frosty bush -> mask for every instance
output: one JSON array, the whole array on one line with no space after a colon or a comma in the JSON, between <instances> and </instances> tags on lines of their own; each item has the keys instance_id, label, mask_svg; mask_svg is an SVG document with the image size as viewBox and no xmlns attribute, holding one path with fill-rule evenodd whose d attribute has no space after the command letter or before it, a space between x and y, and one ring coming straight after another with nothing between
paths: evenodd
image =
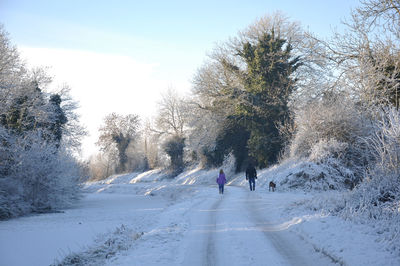
<instances>
[{"instance_id":1,"label":"frosty bush","mask_svg":"<svg viewBox=\"0 0 400 266\"><path fill-rule=\"evenodd\" d=\"M4 127L0 125L0 177L5 176L9 173L10 168L13 159L9 157L9 154L11 154L11 148L13 145L14 139L12 139L8 132Z\"/></svg>"},{"instance_id":2,"label":"frosty bush","mask_svg":"<svg viewBox=\"0 0 400 266\"><path fill-rule=\"evenodd\" d=\"M172 175L175 176L182 172L184 167L184 163L183 159L185 143L185 138L181 137L177 135L175 135L171 137L165 142L163 147L166 154L169 156L170 160L170 167L172 171Z\"/></svg>"},{"instance_id":3,"label":"frosty bush","mask_svg":"<svg viewBox=\"0 0 400 266\"><path fill-rule=\"evenodd\" d=\"M66 151L62 149L57 149L54 144L44 144L37 141L38 135L34 135L19 147L26 149L19 158L20 162L17 168L17 178L21 179L24 186L26 196L30 203L37 209L45 208L46 209L52 209L62 207L68 205L77 195L79 174L79 167L73 157Z\"/></svg>"},{"instance_id":4,"label":"frosty bush","mask_svg":"<svg viewBox=\"0 0 400 266\"><path fill-rule=\"evenodd\" d=\"M400 149L400 111L393 107L382 110L376 129L375 136L370 139L373 147L376 165L370 171L364 182L357 187L350 195L348 206L344 209L343 214L345 217L354 216L360 219L371 219L379 223L379 228L388 233L382 234L381 240L385 242L389 242L399 255L400 253L400 230L396 227L391 226L400 222L400 169L399 161Z\"/></svg>"},{"instance_id":5,"label":"frosty bush","mask_svg":"<svg viewBox=\"0 0 400 266\"><path fill-rule=\"evenodd\" d=\"M398 163L400 152L400 111L393 107L382 109L375 122L374 130L369 138L367 138L370 148L371 154L375 157L364 177L363 181L359 184L351 191L332 197L323 200L319 197L310 203L310 207L316 209L323 209L328 212L359 223L372 224L378 236L378 239L384 247L397 254L400 254L400 229L396 225L400 223L400 166Z\"/></svg>"},{"instance_id":6,"label":"frosty bush","mask_svg":"<svg viewBox=\"0 0 400 266\"><path fill-rule=\"evenodd\" d=\"M296 132L291 144L290 153L292 157L308 157L314 145L322 140L326 141L335 140L342 143L346 143L356 148L359 143L360 137L364 136L368 134L365 115L361 112L351 100L342 95L333 95L326 96L321 100L317 100L311 103L303 109L296 112L295 117Z\"/></svg>"},{"instance_id":7,"label":"frosty bush","mask_svg":"<svg viewBox=\"0 0 400 266\"><path fill-rule=\"evenodd\" d=\"M361 180L366 166L371 160L370 155L369 148L366 144L365 140L369 137L372 126L367 113L357 106L350 98L340 94L331 93L327 95L321 100L317 100L295 113L295 121L296 131L290 145L290 157L295 158L306 158L314 162L328 164L336 168L346 168L351 170L355 174L349 185L353 186Z\"/></svg>"},{"instance_id":8,"label":"frosty bush","mask_svg":"<svg viewBox=\"0 0 400 266\"><path fill-rule=\"evenodd\" d=\"M400 193L400 167L399 163L400 149L400 111L393 107L382 110L380 118L376 123L376 130L373 137L369 138L375 159L375 165L371 166L369 172L364 181L356 190L352 196L357 198L358 205L351 209L361 211L365 209L369 212L369 206L378 207L382 210L386 209L399 215Z\"/></svg>"},{"instance_id":9,"label":"frosty bush","mask_svg":"<svg viewBox=\"0 0 400 266\"><path fill-rule=\"evenodd\" d=\"M273 172L269 175L273 176L273 180L277 183L282 190L288 190L286 189L294 190L298 189L306 191L317 190L344 190L348 188L353 178L353 172L346 168L333 158L329 158L328 163L316 163L306 159L287 159L280 164L272 168Z\"/></svg>"},{"instance_id":10,"label":"frosty bush","mask_svg":"<svg viewBox=\"0 0 400 266\"><path fill-rule=\"evenodd\" d=\"M67 206L78 196L79 167L71 154L64 150L56 147L55 144L51 144L43 142L40 132L33 132L22 139L8 135L7 144L1 147L2 155L8 158L7 170L0 178L0 219L8 218L24 214L30 212L46 212ZM3 143L7 140L3 139Z\"/></svg>"},{"instance_id":11,"label":"frosty bush","mask_svg":"<svg viewBox=\"0 0 400 266\"><path fill-rule=\"evenodd\" d=\"M344 157L347 147L348 149L348 144L346 143L340 142L335 139L332 139L328 140L321 140L312 147L311 150L310 154L309 159L316 162L320 161L322 162L328 160L332 157L335 158L341 159Z\"/></svg>"},{"instance_id":12,"label":"frosty bush","mask_svg":"<svg viewBox=\"0 0 400 266\"><path fill-rule=\"evenodd\" d=\"M225 156L222 166L222 168L227 176L233 176L235 173L236 165L236 161L235 157L232 152Z\"/></svg>"},{"instance_id":13,"label":"frosty bush","mask_svg":"<svg viewBox=\"0 0 400 266\"><path fill-rule=\"evenodd\" d=\"M373 137L368 139L372 144L373 149L376 163L376 167L385 173L397 175L399 174L400 150L400 111L393 107L384 109L383 110L380 115L380 118L377 122L376 130ZM400 179L400 177L396 178Z\"/></svg>"}]
</instances>

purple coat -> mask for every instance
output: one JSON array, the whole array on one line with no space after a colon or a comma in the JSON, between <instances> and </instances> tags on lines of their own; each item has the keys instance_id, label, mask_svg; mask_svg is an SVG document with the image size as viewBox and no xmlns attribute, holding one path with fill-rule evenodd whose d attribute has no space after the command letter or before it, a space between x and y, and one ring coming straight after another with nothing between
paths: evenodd
<instances>
[{"instance_id":1,"label":"purple coat","mask_svg":"<svg viewBox=\"0 0 400 266\"><path fill-rule=\"evenodd\" d=\"M219 176L216 180L216 182L220 185L222 185L226 183L226 178L224 173L220 174L219 175Z\"/></svg>"}]
</instances>

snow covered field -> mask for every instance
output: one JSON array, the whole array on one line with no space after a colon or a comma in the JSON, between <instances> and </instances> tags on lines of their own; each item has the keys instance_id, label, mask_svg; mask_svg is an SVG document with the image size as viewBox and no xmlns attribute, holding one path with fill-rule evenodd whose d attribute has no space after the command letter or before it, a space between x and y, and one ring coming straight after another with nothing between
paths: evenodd
<instances>
[{"instance_id":1,"label":"snow covered field","mask_svg":"<svg viewBox=\"0 0 400 266\"><path fill-rule=\"evenodd\" d=\"M354 265L400 265L400 259L384 250L376 240L376 236L367 225L358 225L318 211L307 210L301 203L313 197L318 196L317 192L309 193L278 191L273 193L268 191L265 185L268 178L260 175L255 192L250 192L242 176L228 176L229 184L224 195L219 195L214 183L218 170L208 171L195 169L179 176L173 180L163 178L161 172L153 171L142 174L133 174L110 177L107 181L85 184L85 198L73 208L67 210L63 213L45 214L26 217L0 222L0 265L85 265Z\"/></svg>"}]
</instances>

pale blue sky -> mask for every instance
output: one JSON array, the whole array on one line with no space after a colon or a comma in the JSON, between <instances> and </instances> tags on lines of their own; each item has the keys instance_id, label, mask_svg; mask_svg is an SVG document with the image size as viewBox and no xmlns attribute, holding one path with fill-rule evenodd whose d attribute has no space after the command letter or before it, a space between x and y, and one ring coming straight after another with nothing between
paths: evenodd
<instances>
[{"instance_id":1,"label":"pale blue sky","mask_svg":"<svg viewBox=\"0 0 400 266\"><path fill-rule=\"evenodd\" d=\"M22 55L29 64L50 66L56 84L67 83L72 87L71 95L80 101L82 121L87 127L92 136L85 141L86 156L92 149L97 137L97 130L106 114L114 111L120 113L134 113L148 117L153 115L160 92L171 86L182 92L189 92L191 84L190 80L206 58L206 54L211 51L217 42L223 42L264 15L279 11L301 24L321 37L328 38L331 34L333 28L341 29L341 20L349 16L350 9L359 5L359 0L307 0L303 1L287 0L242 0L165 1L79 0L0 0L0 22L10 34L11 42L19 47Z\"/></svg>"},{"instance_id":2,"label":"pale blue sky","mask_svg":"<svg viewBox=\"0 0 400 266\"><path fill-rule=\"evenodd\" d=\"M257 18L265 14L280 10L291 18L297 20L320 36L329 36L331 28L340 26L340 20L349 15L349 9L357 5L359 1L351 0L307 0L303 1L287 0L274 1L270 0L228 0L179 1L175 0L165 1L139 1L69 0L0 0L0 21L10 33L13 41L19 45L39 47L75 49L117 54L130 55L140 60L155 61L183 58L202 60L206 52L213 48L215 42L225 40L247 26Z\"/></svg>"}]
</instances>

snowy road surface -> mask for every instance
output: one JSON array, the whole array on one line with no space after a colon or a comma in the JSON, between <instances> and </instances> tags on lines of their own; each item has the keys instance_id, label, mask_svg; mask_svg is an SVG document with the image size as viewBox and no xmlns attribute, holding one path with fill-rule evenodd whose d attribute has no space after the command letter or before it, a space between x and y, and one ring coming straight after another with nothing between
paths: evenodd
<instances>
[{"instance_id":1,"label":"snowy road surface","mask_svg":"<svg viewBox=\"0 0 400 266\"><path fill-rule=\"evenodd\" d=\"M219 195L216 185L200 184L194 179L190 179L191 185L176 181L160 181L154 182L148 179L131 181L133 176L126 175L119 178L114 177L107 182L91 184L86 187L86 197L72 208L60 213L36 215L0 222L0 266L38 266L61 263L65 265L227 265L365 265L398 265L399 260L386 251L379 249L379 243L374 242L374 235L366 235L362 226L343 221L336 217L331 217L320 214L309 214L303 210L296 212L297 202L310 198L309 194L286 192L270 192L259 187L253 193L244 184L226 186L225 195ZM73 264L64 259L67 255L81 264ZM202 180L210 174L205 172L197 180ZM208 178L215 182L213 175Z\"/></svg>"},{"instance_id":2,"label":"snowy road surface","mask_svg":"<svg viewBox=\"0 0 400 266\"><path fill-rule=\"evenodd\" d=\"M182 265L331 265L331 260L318 253L310 246L305 243L297 236L286 231L291 226L299 220L285 221L276 220L274 213L269 214L275 208L279 208L279 205L275 206L276 202L263 200L256 192L251 192L241 187L228 187L224 195L215 195L207 197L203 204L192 210L191 217L191 223L189 235L190 243L186 248L186 254Z\"/></svg>"}]
</instances>

